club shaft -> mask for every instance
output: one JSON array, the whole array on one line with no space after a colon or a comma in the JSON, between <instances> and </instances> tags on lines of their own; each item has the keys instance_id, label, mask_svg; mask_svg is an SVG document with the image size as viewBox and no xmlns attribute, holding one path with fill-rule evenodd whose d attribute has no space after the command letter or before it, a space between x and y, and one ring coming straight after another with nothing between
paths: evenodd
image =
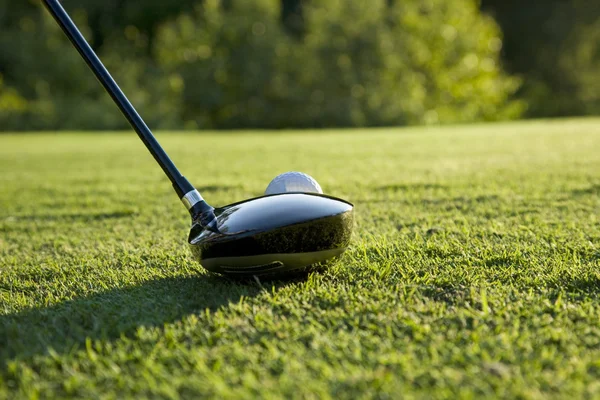
<instances>
[{"instance_id":1,"label":"club shaft","mask_svg":"<svg viewBox=\"0 0 600 400\"><path fill-rule=\"evenodd\" d=\"M144 121L135 109L86 40L58 0L43 0L45 6L83 58L124 115L152 155L172 182L174 188L181 199L195 189L178 170L154 136Z\"/></svg>"}]
</instances>

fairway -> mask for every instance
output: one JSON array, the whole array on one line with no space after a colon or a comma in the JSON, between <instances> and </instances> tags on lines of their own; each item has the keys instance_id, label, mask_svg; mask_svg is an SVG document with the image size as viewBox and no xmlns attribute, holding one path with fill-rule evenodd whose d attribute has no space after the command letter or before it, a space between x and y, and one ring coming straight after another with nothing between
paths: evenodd
<instances>
[{"instance_id":1,"label":"fairway","mask_svg":"<svg viewBox=\"0 0 600 400\"><path fill-rule=\"evenodd\" d=\"M215 207L262 194L272 177L288 170L300 170L317 178L325 193L347 199L356 205L356 228L350 249L327 270L293 282L236 282L205 272L193 259L186 242L190 218L161 171L133 132L0 135L0 398L167 398L209 396L220 398L290 397L295 398L354 398L358 395L381 398L451 398L495 397L546 398L600 397L600 122L599 118L431 128L229 133L158 133L158 138L179 168Z\"/></svg>"}]
</instances>

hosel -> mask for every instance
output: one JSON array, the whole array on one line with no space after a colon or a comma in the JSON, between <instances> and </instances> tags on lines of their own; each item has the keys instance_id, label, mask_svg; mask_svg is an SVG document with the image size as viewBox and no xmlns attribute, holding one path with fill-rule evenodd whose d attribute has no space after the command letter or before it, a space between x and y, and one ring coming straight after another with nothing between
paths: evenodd
<instances>
[{"instance_id":1,"label":"hosel","mask_svg":"<svg viewBox=\"0 0 600 400\"><path fill-rule=\"evenodd\" d=\"M203 228L216 233L220 233L217 223L217 219L213 207L208 204L203 198L197 189L196 189L182 176L182 182L174 186L180 197L182 202L188 210L192 218L192 223L198 224ZM182 190L177 190L183 187L188 189L184 194Z\"/></svg>"}]
</instances>

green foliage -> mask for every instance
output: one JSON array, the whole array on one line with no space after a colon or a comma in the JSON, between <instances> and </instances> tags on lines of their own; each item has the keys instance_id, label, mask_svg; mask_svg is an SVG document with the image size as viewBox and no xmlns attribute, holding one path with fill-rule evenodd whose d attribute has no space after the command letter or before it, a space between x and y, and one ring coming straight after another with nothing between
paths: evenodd
<instances>
[{"instance_id":1,"label":"green foliage","mask_svg":"<svg viewBox=\"0 0 600 400\"><path fill-rule=\"evenodd\" d=\"M523 109L523 103L510 101L511 96L520 85L517 80L506 76L500 67L501 32L493 20L480 14L476 1L465 1L429 0L418 2L398 2L393 11L393 15L397 22L393 23L393 34L399 41L399 48L411 70L416 72L415 80L421 84L425 94L421 103L415 106L425 112L417 114L418 118L415 122L464 122L476 120L498 120L518 117Z\"/></svg>"},{"instance_id":2,"label":"green foliage","mask_svg":"<svg viewBox=\"0 0 600 400\"><path fill-rule=\"evenodd\" d=\"M212 205L223 205L261 194L272 177L286 170L303 170L318 179L326 193L348 199L356 205L356 230L350 249L325 271L293 282L240 282L209 275L193 259L185 241L190 220L161 171L134 134L0 135L0 399L156 399L353 398L476 399L574 399L600 397L600 295L600 237L598 208L600 191L600 119L446 127L319 132L166 134L158 137L188 177L196 182Z\"/></svg>"},{"instance_id":3,"label":"green foliage","mask_svg":"<svg viewBox=\"0 0 600 400\"><path fill-rule=\"evenodd\" d=\"M61 31L44 9L36 8L36 13L23 17L20 22L0 36L0 49L3 59L11 61L5 64L4 73L7 80L18 85L10 92L13 106L18 98L19 109L5 109L0 115L2 130L71 129L81 128L120 129L128 128L128 124L75 50L66 39ZM101 57L132 101L146 113L148 122L160 128L175 127L177 99L172 96L173 91L164 79L155 78L159 73L151 60L141 52L135 52L137 39L136 31L133 27L129 32L131 40L115 40L108 43L112 51ZM91 37L85 13L75 12L74 17L85 36Z\"/></svg>"},{"instance_id":4,"label":"green foliage","mask_svg":"<svg viewBox=\"0 0 600 400\"><path fill-rule=\"evenodd\" d=\"M556 39L553 46L540 52L535 61L540 64L538 68L543 74L544 80L534 80L531 88L525 87L525 95L532 97L532 115L548 115L552 116L589 114L594 115L600 114L600 9L597 4L584 0L574 0L568 3L556 6L549 23L555 27L555 36L562 35Z\"/></svg>"},{"instance_id":5,"label":"green foliage","mask_svg":"<svg viewBox=\"0 0 600 400\"><path fill-rule=\"evenodd\" d=\"M168 128L221 127L296 127L390 125L509 119L523 115L536 117L600 113L599 63L600 9L590 0L555 0L527 2L516 0L393 0L355 1L261 0L250 2L238 0L145 1L143 5L123 0L63 0L64 5L82 27L87 38L109 66L112 73L153 127ZM127 128L125 122L37 0L0 0L0 71L4 101L0 115L0 130L100 128L104 129ZM493 15L503 29L503 33L479 8Z\"/></svg>"},{"instance_id":6,"label":"green foliage","mask_svg":"<svg viewBox=\"0 0 600 400\"><path fill-rule=\"evenodd\" d=\"M194 17L187 15L164 27L158 34L156 53L165 70L181 79L184 85L184 118L191 126L224 128L239 127L365 126L494 120L519 117L522 105L509 100L518 86L518 82L504 75L499 67L500 33L491 19L482 17L473 0L406 2L389 7L386 1L363 2L321 1L304 7L306 36L298 43L281 31L277 0L250 2L234 0L225 9L219 1L207 1Z\"/></svg>"},{"instance_id":7,"label":"green foliage","mask_svg":"<svg viewBox=\"0 0 600 400\"><path fill-rule=\"evenodd\" d=\"M330 0L312 4L305 9L305 14L307 29L302 58L292 65L300 67L306 87L310 89L310 96L306 96L308 108L306 114L319 126L335 125L352 126L405 124L411 121L410 104L416 99L404 83L411 80L406 74L414 73L403 62L405 56L397 46L393 33L386 21L386 15L389 11L384 1L347 3L343 1Z\"/></svg>"},{"instance_id":8,"label":"green foliage","mask_svg":"<svg viewBox=\"0 0 600 400\"><path fill-rule=\"evenodd\" d=\"M65 39L61 31L45 12L38 8L37 13L23 17L15 28L4 32L0 37L0 49L5 59L10 60L4 67L6 81L18 84L16 88L20 96L27 100L27 109L17 115L11 115L12 124L4 127L10 129L71 129L91 126L119 128L122 117L110 112L114 108L77 53ZM87 33L85 21L80 14L77 19L83 31Z\"/></svg>"},{"instance_id":9,"label":"green foliage","mask_svg":"<svg viewBox=\"0 0 600 400\"><path fill-rule=\"evenodd\" d=\"M0 121L4 122L7 126L12 126L14 123L13 119L19 118L20 115L26 111L28 105L26 100L14 89L5 85L1 75L0 76Z\"/></svg>"},{"instance_id":10,"label":"green foliage","mask_svg":"<svg viewBox=\"0 0 600 400\"><path fill-rule=\"evenodd\" d=\"M597 115L600 111L600 104L598 99L600 76L600 40L600 8L596 2L587 0L548 0L543 2L535 1L528 2L509 0L483 0L484 9L490 12L498 20L504 31L504 61L508 71L522 75L524 84L518 95L529 103L527 116L540 117L590 114Z\"/></svg>"},{"instance_id":11,"label":"green foliage","mask_svg":"<svg viewBox=\"0 0 600 400\"><path fill-rule=\"evenodd\" d=\"M317 81L312 84L317 88L328 88L333 97L326 103L332 118L340 114L335 105L350 101L349 112L353 124L364 125L412 124L504 119L518 117L521 105L508 101L518 86L518 82L505 76L498 66L498 52L501 43L499 30L493 21L480 15L473 0L402 1L388 7L386 1L349 3L333 0L308 9L307 20L314 20L309 26L308 44L318 56Z\"/></svg>"},{"instance_id":12,"label":"green foliage","mask_svg":"<svg viewBox=\"0 0 600 400\"><path fill-rule=\"evenodd\" d=\"M115 39L122 40L124 32L132 28L138 31L138 44L147 53L152 47L155 33L160 24L182 13L187 13L191 11L198 0L185 0L169 1L147 0L141 3L124 0L88 0L84 1L72 0L62 0L63 5L70 10L80 10L89 16L89 22L92 33L91 37L96 46L100 48L109 47L107 42Z\"/></svg>"},{"instance_id":13,"label":"green foliage","mask_svg":"<svg viewBox=\"0 0 600 400\"><path fill-rule=\"evenodd\" d=\"M600 115L600 17L597 20L592 23L583 26L577 27L570 37L564 53L560 60L561 71L568 73L574 81L576 88L576 95L579 102L577 109L572 111L574 115L581 111L590 115ZM560 98L568 99L566 92L565 95L559 95Z\"/></svg>"},{"instance_id":14,"label":"green foliage","mask_svg":"<svg viewBox=\"0 0 600 400\"><path fill-rule=\"evenodd\" d=\"M278 55L291 47L291 41L282 31L278 18L277 0L232 1L226 11L222 6L222 1L208 0L195 16L184 15L165 27L158 33L156 53L170 80L179 83L183 88L182 102L184 123L190 127L249 127L272 126L274 121L288 117L272 109L273 104L282 99L274 87L280 75L286 71L278 67Z\"/></svg>"},{"instance_id":15,"label":"green foliage","mask_svg":"<svg viewBox=\"0 0 600 400\"><path fill-rule=\"evenodd\" d=\"M108 40L106 47L114 50L102 57L105 64L129 99L142 115L147 124L157 129L172 129L181 128L181 100L182 84L176 79L167 79L162 71L151 58L146 55L143 49L137 48L136 43L139 38L134 32L130 32L131 39L127 41L121 40ZM128 127L127 123L117 111L116 107L111 103L112 113L115 117L118 113L119 123L124 127Z\"/></svg>"}]
</instances>

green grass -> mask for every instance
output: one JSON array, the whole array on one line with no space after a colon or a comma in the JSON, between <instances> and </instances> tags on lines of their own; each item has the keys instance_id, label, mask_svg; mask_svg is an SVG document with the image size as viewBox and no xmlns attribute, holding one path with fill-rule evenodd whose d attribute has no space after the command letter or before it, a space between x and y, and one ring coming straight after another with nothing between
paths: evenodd
<instances>
[{"instance_id":1,"label":"green grass","mask_svg":"<svg viewBox=\"0 0 600 400\"><path fill-rule=\"evenodd\" d=\"M356 232L350 250L327 270L293 282L234 282L205 272L191 257L185 242L189 220L162 173L133 134L33 134L0 136L0 398L104 398L181 397L253 398L263 396L307 398L403 397L412 398L551 398L600 397L600 119L421 129L358 130L296 133L160 134L159 139L177 164L215 206L262 194L271 177L288 170L303 170L318 179L326 192L356 203Z\"/></svg>"}]
</instances>

